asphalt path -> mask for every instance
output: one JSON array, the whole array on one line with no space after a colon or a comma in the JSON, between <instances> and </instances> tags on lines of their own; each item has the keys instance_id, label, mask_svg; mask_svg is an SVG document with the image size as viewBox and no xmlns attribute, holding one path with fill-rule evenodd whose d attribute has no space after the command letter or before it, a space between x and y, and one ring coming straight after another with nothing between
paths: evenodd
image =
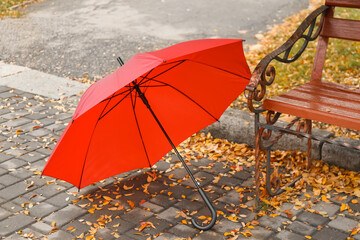
<instances>
[{"instance_id":1,"label":"asphalt path","mask_svg":"<svg viewBox=\"0 0 360 240\"><path fill-rule=\"evenodd\" d=\"M9 63L13 63L62 77L81 78L87 75L90 79L104 76L118 68L116 57L120 56L126 61L136 53L157 50L182 41L205 38L240 38L245 39L247 44L256 44L255 35L260 32L264 32L269 26L280 22L286 17L308 7L308 0L140 0L44 0L41 2L28 6L23 17L16 19L7 18L0 21L0 60Z\"/></svg>"}]
</instances>

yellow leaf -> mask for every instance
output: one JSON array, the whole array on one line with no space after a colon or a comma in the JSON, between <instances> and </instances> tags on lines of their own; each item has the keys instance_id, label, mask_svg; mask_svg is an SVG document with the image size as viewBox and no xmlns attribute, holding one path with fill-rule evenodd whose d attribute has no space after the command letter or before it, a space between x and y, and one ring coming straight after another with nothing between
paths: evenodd
<instances>
[{"instance_id":1,"label":"yellow leaf","mask_svg":"<svg viewBox=\"0 0 360 240\"><path fill-rule=\"evenodd\" d=\"M360 197L360 189L358 188L354 190L354 195L358 197L359 199Z\"/></svg>"},{"instance_id":2,"label":"yellow leaf","mask_svg":"<svg viewBox=\"0 0 360 240\"><path fill-rule=\"evenodd\" d=\"M181 195L181 197L185 199L187 197L185 195Z\"/></svg>"},{"instance_id":3,"label":"yellow leaf","mask_svg":"<svg viewBox=\"0 0 360 240\"><path fill-rule=\"evenodd\" d=\"M186 225L187 223L187 221L186 220L182 220L182 223Z\"/></svg>"},{"instance_id":4,"label":"yellow leaf","mask_svg":"<svg viewBox=\"0 0 360 240\"><path fill-rule=\"evenodd\" d=\"M57 226L56 225L56 222L52 222L51 225L53 227Z\"/></svg>"},{"instance_id":5,"label":"yellow leaf","mask_svg":"<svg viewBox=\"0 0 360 240\"><path fill-rule=\"evenodd\" d=\"M359 200L354 199L350 201L354 204L360 203L357 201Z\"/></svg>"},{"instance_id":6,"label":"yellow leaf","mask_svg":"<svg viewBox=\"0 0 360 240\"><path fill-rule=\"evenodd\" d=\"M172 192L169 192L167 193L169 197L170 196L174 193Z\"/></svg>"},{"instance_id":7,"label":"yellow leaf","mask_svg":"<svg viewBox=\"0 0 360 240\"><path fill-rule=\"evenodd\" d=\"M134 208L135 206L134 202L133 202L129 200L126 202L131 206L129 207Z\"/></svg>"},{"instance_id":8,"label":"yellow leaf","mask_svg":"<svg viewBox=\"0 0 360 240\"><path fill-rule=\"evenodd\" d=\"M310 239L312 239L312 237L307 235L305 235L305 238Z\"/></svg>"},{"instance_id":9,"label":"yellow leaf","mask_svg":"<svg viewBox=\"0 0 360 240\"><path fill-rule=\"evenodd\" d=\"M113 199L112 198L107 196L103 196L104 199L110 201L115 200ZM124 186L125 186L125 185L124 184Z\"/></svg>"},{"instance_id":10,"label":"yellow leaf","mask_svg":"<svg viewBox=\"0 0 360 240\"><path fill-rule=\"evenodd\" d=\"M341 203L340 212L341 212L349 208L349 206L347 204Z\"/></svg>"},{"instance_id":11,"label":"yellow leaf","mask_svg":"<svg viewBox=\"0 0 360 240\"><path fill-rule=\"evenodd\" d=\"M133 188L134 186L134 185L129 187L125 185L123 185L124 190L129 190Z\"/></svg>"}]
</instances>

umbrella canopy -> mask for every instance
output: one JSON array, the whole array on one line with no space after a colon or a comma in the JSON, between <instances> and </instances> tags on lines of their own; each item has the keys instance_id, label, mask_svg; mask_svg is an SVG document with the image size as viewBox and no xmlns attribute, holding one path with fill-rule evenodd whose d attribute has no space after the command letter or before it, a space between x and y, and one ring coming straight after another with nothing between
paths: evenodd
<instances>
[{"instance_id":1,"label":"umbrella canopy","mask_svg":"<svg viewBox=\"0 0 360 240\"><path fill-rule=\"evenodd\" d=\"M185 42L157 51L137 54L117 71L94 84L84 93L78 105L71 121L63 132L44 169L42 174L64 180L82 188L90 184L126 171L146 167L150 167L173 148L175 152L187 171L209 209L212 217L210 223L206 226L198 225L193 218L191 223L200 230L208 230L216 223L216 211L177 150L175 146L194 133L217 120L229 105L244 89L250 79L250 72L243 53L242 41L230 39L209 39Z\"/></svg>"},{"instance_id":2,"label":"umbrella canopy","mask_svg":"<svg viewBox=\"0 0 360 240\"><path fill-rule=\"evenodd\" d=\"M129 170L152 166L171 150L171 146L145 105L140 100L140 93L133 87L138 85L150 105L175 145L177 145L194 133L217 120L229 105L244 89L250 77L250 72L243 53L242 40L224 39L209 39L184 42L158 51L136 54L118 70L90 86L83 95L70 122L62 134L43 171L43 175L51 176L72 183L80 189L95 182Z\"/></svg>"}]
</instances>

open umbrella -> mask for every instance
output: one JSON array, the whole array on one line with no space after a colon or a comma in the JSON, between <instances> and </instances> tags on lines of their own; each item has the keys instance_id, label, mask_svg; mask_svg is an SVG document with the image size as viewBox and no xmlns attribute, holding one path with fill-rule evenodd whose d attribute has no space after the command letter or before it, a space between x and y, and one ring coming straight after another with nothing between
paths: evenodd
<instances>
[{"instance_id":1,"label":"open umbrella","mask_svg":"<svg viewBox=\"0 0 360 240\"><path fill-rule=\"evenodd\" d=\"M214 225L216 218L216 212L202 189L199 185L175 147L189 136L217 120L229 105L244 89L250 77L250 72L243 53L242 40L226 39L207 39L184 42L158 51L136 54L125 64L119 59L122 66L118 70L90 86L83 95L70 122L59 139L43 171L43 175L51 176L72 183L80 189L95 182L130 170L152 166L172 148L184 166L211 212L212 220L208 226L200 226L192 219L193 225L199 229L205 230L209 229Z\"/></svg>"}]
</instances>

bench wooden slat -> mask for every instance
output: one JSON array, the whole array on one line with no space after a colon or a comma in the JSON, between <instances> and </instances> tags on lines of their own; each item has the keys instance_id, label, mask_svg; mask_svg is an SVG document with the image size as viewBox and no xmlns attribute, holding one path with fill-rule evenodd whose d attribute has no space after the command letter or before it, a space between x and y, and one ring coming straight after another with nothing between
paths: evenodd
<instances>
[{"instance_id":1,"label":"bench wooden slat","mask_svg":"<svg viewBox=\"0 0 360 240\"><path fill-rule=\"evenodd\" d=\"M360 8L360 1L358 0L326 0L325 6L326 5L328 5L341 7L358 8Z\"/></svg>"},{"instance_id":2,"label":"bench wooden slat","mask_svg":"<svg viewBox=\"0 0 360 240\"><path fill-rule=\"evenodd\" d=\"M322 30L321 35L327 37L343 39L360 41L360 21L345 19L330 18L326 17L324 21L324 26Z\"/></svg>"},{"instance_id":3,"label":"bench wooden slat","mask_svg":"<svg viewBox=\"0 0 360 240\"><path fill-rule=\"evenodd\" d=\"M263 104L264 109L275 111L317 121L336 125L357 130L360 130L360 102L348 101L335 98L328 99L330 98L320 96L316 94L311 94L302 92L303 89L306 89L303 85L286 93L270 99L266 99ZM314 92L321 88L319 85L307 84L307 88L312 88ZM343 87L339 84L340 87Z\"/></svg>"},{"instance_id":4,"label":"bench wooden slat","mask_svg":"<svg viewBox=\"0 0 360 240\"><path fill-rule=\"evenodd\" d=\"M338 99L341 100L345 100L351 102L360 103L360 92L358 92L354 90L349 90L349 92L342 91L338 89L330 87L326 87L322 86L317 88L315 88L309 84L305 84L300 87L296 88L296 90L313 94L317 94L321 96Z\"/></svg>"}]
</instances>

